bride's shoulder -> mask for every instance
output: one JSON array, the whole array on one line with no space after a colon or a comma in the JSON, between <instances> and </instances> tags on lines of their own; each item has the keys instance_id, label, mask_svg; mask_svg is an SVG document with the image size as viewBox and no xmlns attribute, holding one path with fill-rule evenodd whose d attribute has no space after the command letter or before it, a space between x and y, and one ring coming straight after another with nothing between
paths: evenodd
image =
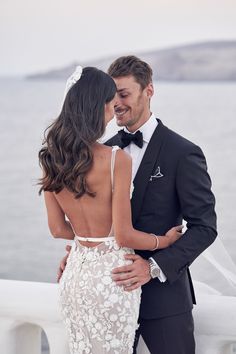
<instances>
[{"instance_id":1,"label":"bride's shoulder","mask_svg":"<svg viewBox=\"0 0 236 354\"><path fill-rule=\"evenodd\" d=\"M101 145L97 146L97 154L102 156L108 159L110 159L111 153L115 153L115 160L121 163L125 163L127 161L131 161L131 156L117 145L112 146L108 146L100 144ZM96 152L95 155L96 157Z\"/></svg>"},{"instance_id":2,"label":"bride's shoulder","mask_svg":"<svg viewBox=\"0 0 236 354\"><path fill-rule=\"evenodd\" d=\"M115 150L112 151L116 151L116 161L117 165L121 165L128 164L128 165L132 163L132 159L130 155L126 152L120 148L118 147L117 146Z\"/></svg>"}]
</instances>

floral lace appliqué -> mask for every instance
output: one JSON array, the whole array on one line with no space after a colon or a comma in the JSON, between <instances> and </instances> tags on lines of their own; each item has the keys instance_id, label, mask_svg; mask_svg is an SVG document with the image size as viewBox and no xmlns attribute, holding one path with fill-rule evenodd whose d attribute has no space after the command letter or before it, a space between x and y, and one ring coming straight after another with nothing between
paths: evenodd
<instances>
[{"instance_id":1,"label":"floral lace appliqu\u00e9","mask_svg":"<svg viewBox=\"0 0 236 354\"><path fill-rule=\"evenodd\" d=\"M68 333L70 350L71 354L101 354L105 353L114 354L132 354L133 350L134 337L138 318L141 292L140 288L136 290L129 292L124 291L123 287L118 287L111 277L111 272L115 268L131 262L124 259L124 255L128 253L133 253L133 250L126 248L120 248L117 244L115 240L107 242L104 242L95 247L86 247L75 241L67 261L67 265L60 282L60 305Z\"/></svg>"}]
</instances>

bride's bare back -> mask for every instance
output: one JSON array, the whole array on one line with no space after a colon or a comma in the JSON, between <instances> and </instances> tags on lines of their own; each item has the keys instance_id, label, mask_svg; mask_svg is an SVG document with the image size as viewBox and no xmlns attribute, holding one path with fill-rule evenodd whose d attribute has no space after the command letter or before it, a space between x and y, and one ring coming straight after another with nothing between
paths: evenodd
<instances>
[{"instance_id":1,"label":"bride's bare back","mask_svg":"<svg viewBox=\"0 0 236 354\"><path fill-rule=\"evenodd\" d=\"M94 198L85 194L78 199L75 199L74 194L65 189L58 194L50 192L44 192L47 209L49 229L54 237L69 239L73 239L75 234L82 237L98 237L98 243L92 243L88 241L82 241L83 246L93 247L100 243L99 237L105 237L109 235L113 225L115 239L121 247L129 247L135 249L141 249L152 250L157 244L156 237L150 237L150 234L133 229L130 200L130 189L132 169L132 162L130 157L122 150L117 150L115 161L113 191L111 177L113 174L111 167L112 148L100 144L96 144L93 151L94 155L93 167L87 175L87 182L91 190L97 194ZM158 247L163 248L167 247L178 239L181 234L178 228L173 228L167 232L165 237L158 237ZM70 224L66 223L65 216L69 219Z\"/></svg>"},{"instance_id":2,"label":"bride's bare back","mask_svg":"<svg viewBox=\"0 0 236 354\"><path fill-rule=\"evenodd\" d=\"M54 194L56 199L69 220L73 228L76 235L91 237L102 237L106 236L110 233L112 222L112 199L111 176L111 156L112 148L99 144L95 144L93 152L94 156L93 161L93 167L86 177L87 182L91 191L96 193L95 198L85 194L78 199L75 199L74 195L66 189L63 189L59 194Z\"/></svg>"}]
</instances>

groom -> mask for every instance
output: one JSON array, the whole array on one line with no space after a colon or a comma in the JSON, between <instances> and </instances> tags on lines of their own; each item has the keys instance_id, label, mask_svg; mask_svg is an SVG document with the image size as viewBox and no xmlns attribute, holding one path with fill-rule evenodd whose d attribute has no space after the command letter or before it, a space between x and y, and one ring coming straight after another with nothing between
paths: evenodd
<instances>
[{"instance_id":1,"label":"groom","mask_svg":"<svg viewBox=\"0 0 236 354\"><path fill-rule=\"evenodd\" d=\"M211 191L211 183L207 170L205 158L200 148L169 129L150 111L150 101L153 94L152 75L152 70L148 64L133 55L119 58L111 64L108 73L116 82L118 93L117 103L115 109L118 126L125 128L105 143L109 145L118 145L131 154L133 162L133 170L134 190L131 202L133 227L141 231L162 235L173 226L181 224L183 219L187 222L187 230L181 238L169 248L155 251L137 251L135 255L126 256L134 262L130 265L114 269L112 278L129 292L142 284L142 296L140 309L139 328L136 334L135 348L137 347L139 335L141 334L151 354L195 354L195 348L192 310L195 299L190 273L188 268L198 255L204 251L214 240L217 234L216 229L215 199Z\"/></svg>"},{"instance_id":2,"label":"groom","mask_svg":"<svg viewBox=\"0 0 236 354\"><path fill-rule=\"evenodd\" d=\"M119 145L132 155L133 165L134 193L132 199L132 216L134 229L157 234L163 234L172 226L181 224L183 217L187 223L187 231L177 242L167 249L153 252L147 251L137 251L135 256L128 256L134 261L132 265L114 270L114 279L120 285L124 285L128 291L142 285L142 297L140 311L140 325L136 338L136 346L140 332L152 354L193 354L195 350L193 331L192 309L195 298L191 279L188 267L200 253L206 249L214 240L216 236L216 217L214 209L215 200L211 190L211 183L208 175L204 156L200 148L167 128L150 111L150 101L153 94L152 71L148 64L133 56L120 57L110 66L108 73L116 82L118 93L118 101L115 110L118 125L125 128L105 144L112 145ZM142 134L142 147L136 145L140 133L133 134L139 130Z\"/></svg>"}]
</instances>

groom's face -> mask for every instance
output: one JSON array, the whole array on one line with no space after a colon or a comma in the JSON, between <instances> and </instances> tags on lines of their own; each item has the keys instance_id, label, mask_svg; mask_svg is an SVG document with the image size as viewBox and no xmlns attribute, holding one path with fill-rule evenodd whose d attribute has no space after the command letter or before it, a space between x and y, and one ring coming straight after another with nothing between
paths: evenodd
<instances>
[{"instance_id":1,"label":"groom's face","mask_svg":"<svg viewBox=\"0 0 236 354\"><path fill-rule=\"evenodd\" d=\"M153 93L153 87L151 82L147 87L143 89L139 83L135 79L133 75L113 78L116 84L117 88L117 101L115 107L115 113L118 126L126 126L130 131L134 131L140 127L150 116L150 99Z\"/></svg>"}]
</instances>

